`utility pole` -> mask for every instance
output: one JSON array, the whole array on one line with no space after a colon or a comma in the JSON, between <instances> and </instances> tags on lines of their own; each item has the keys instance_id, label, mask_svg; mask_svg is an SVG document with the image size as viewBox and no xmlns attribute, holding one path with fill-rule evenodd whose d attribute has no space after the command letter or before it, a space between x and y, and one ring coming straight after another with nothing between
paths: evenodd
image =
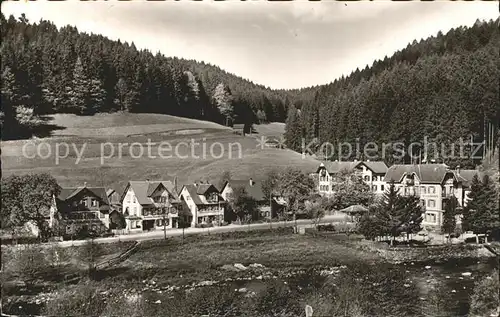
<instances>
[{"instance_id":1,"label":"utility pole","mask_svg":"<svg viewBox=\"0 0 500 317\"><path fill-rule=\"evenodd\" d=\"M164 240L168 239L167 238L166 235L166 209L164 205L165 205L163 201L162 200L160 204L163 216L163 226L164 236ZM161 199L164 197L159 198Z\"/></svg>"},{"instance_id":2,"label":"utility pole","mask_svg":"<svg viewBox=\"0 0 500 317\"><path fill-rule=\"evenodd\" d=\"M270 190L269 197L269 205L270 203L269 207L270 207L269 215L270 229L272 229L272 194Z\"/></svg>"}]
</instances>

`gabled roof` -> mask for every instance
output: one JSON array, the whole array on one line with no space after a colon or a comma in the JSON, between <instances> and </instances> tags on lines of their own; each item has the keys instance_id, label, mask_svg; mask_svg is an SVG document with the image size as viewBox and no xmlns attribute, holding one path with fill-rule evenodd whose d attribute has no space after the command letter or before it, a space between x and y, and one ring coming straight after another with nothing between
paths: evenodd
<instances>
[{"instance_id":1,"label":"gabled roof","mask_svg":"<svg viewBox=\"0 0 500 317\"><path fill-rule=\"evenodd\" d=\"M345 162L340 161L331 162L333 161L329 161L321 163L317 170L318 173L320 169L325 168L329 174L336 174L342 171L346 171L349 172L353 170L360 162Z\"/></svg>"},{"instance_id":2,"label":"gabled roof","mask_svg":"<svg viewBox=\"0 0 500 317\"><path fill-rule=\"evenodd\" d=\"M114 193L115 193L115 190L113 189L108 189L106 192L106 194L108 197Z\"/></svg>"},{"instance_id":3,"label":"gabled roof","mask_svg":"<svg viewBox=\"0 0 500 317\"><path fill-rule=\"evenodd\" d=\"M183 186L188 192L193 202L197 205L209 204L213 204L214 203L209 203L204 195L211 187L216 192L219 197L220 200L223 201L222 197L220 196L219 192L216 187L211 184L201 184L197 185L193 184L188 184Z\"/></svg>"},{"instance_id":4,"label":"gabled roof","mask_svg":"<svg viewBox=\"0 0 500 317\"><path fill-rule=\"evenodd\" d=\"M475 175L478 175L479 177L479 171L477 170L459 170L461 171L456 171L454 172L458 180L462 182L463 187L470 187L472 180Z\"/></svg>"},{"instance_id":5,"label":"gabled roof","mask_svg":"<svg viewBox=\"0 0 500 317\"><path fill-rule=\"evenodd\" d=\"M56 200L56 205L58 209L64 209L67 202L79 194L83 192L87 192L91 195L99 199L100 201L99 210L103 211L107 211L110 207L110 203L104 187L93 187L81 186L83 187L69 188L61 188L60 192Z\"/></svg>"},{"instance_id":6,"label":"gabled roof","mask_svg":"<svg viewBox=\"0 0 500 317\"><path fill-rule=\"evenodd\" d=\"M198 184L200 185L196 186L197 190L197 194L201 195L205 194L212 186L217 192L217 189L211 184Z\"/></svg>"},{"instance_id":7,"label":"gabled roof","mask_svg":"<svg viewBox=\"0 0 500 317\"><path fill-rule=\"evenodd\" d=\"M384 174L387 172L388 168L384 161L364 161L362 162L360 162L357 166L364 164L362 165L364 165L374 173L377 174Z\"/></svg>"},{"instance_id":8,"label":"gabled roof","mask_svg":"<svg viewBox=\"0 0 500 317\"><path fill-rule=\"evenodd\" d=\"M80 186L82 187L70 188L61 188L60 194L57 198L62 201L65 201L70 199L74 197L80 193L85 190L89 191L92 194L106 204L109 205L109 201L104 187L94 187Z\"/></svg>"},{"instance_id":9,"label":"gabled roof","mask_svg":"<svg viewBox=\"0 0 500 317\"><path fill-rule=\"evenodd\" d=\"M456 175L444 164L421 164L417 165L394 165L389 168L384 179L385 182L400 182L405 175L413 174L417 176L421 183L429 183L438 184L442 183L445 177L449 173L453 173L454 177Z\"/></svg>"},{"instance_id":10,"label":"gabled roof","mask_svg":"<svg viewBox=\"0 0 500 317\"><path fill-rule=\"evenodd\" d=\"M256 181L252 180L252 185L250 184L250 180L230 180L225 183L225 184L222 189L222 192L228 184L232 189L233 189L237 187L241 187L245 188L245 189L249 196L250 196L256 200L259 201L265 200L265 196L262 190L262 184L260 181Z\"/></svg>"},{"instance_id":11,"label":"gabled roof","mask_svg":"<svg viewBox=\"0 0 500 317\"><path fill-rule=\"evenodd\" d=\"M149 205L154 203L151 197L150 197L158 187L163 186L175 200L178 200L178 196L174 189L175 188L174 184L170 181L130 181L122 196L122 200L127 191L129 187L133 190L137 200L139 204L144 205Z\"/></svg>"}]
</instances>

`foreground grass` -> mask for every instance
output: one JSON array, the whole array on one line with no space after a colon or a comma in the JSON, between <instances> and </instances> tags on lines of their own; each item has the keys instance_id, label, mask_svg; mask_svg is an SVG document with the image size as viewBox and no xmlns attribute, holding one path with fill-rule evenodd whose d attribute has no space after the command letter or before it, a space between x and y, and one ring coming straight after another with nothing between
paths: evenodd
<instances>
[{"instance_id":1,"label":"foreground grass","mask_svg":"<svg viewBox=\"0 0 500 317\"><path fill-rule=\"evenodd\" d=\"M227 272L221 269L222 265L239 263L246 265L254 263L261 264L272 270L284 272L290 269L305 269L321 266L326 267L331 266L348 265L361 262L372 263L379 261L377 256L371 253L358 251L349 246L346 235L325 236L297 235L291 233L292 228L280 228L268 231L233 232L207 236L187 236L183 245L180 237L173 237L165 241L160 240L143 242L136 253L118 266L127 273L120 275L124 278L134 277L140 279L154 279L160 282L168 280L170 284L193 282L211 278L226 276Z\"/></svg>"},{"instance_id":2,"label":"foreground grass","mask_svg":"<svg viewBox=\"0 0 500 317\"><path fill-rule=\"evenodd\" d=\"M99 280L60 290L55 298L47 304L43 311L50 316L59 314L105 316L198 316L206 314L213 316L303 316L305 304L313 305L317 316L373 316L420 315L418 292L415 287L405 287L405 274L397 270L384 269L374 255L349 249L346 236L301 236L292 234L287 229L279 229L272 232L239 232L200 237L192 236L186 238L183 244L180 238L142 243L137 253L117 267L109 271ZM184 285L205 280L221 280L251 274L247 271L237 272L221 270L222 265L231 265L235 263L246 265L257 263L265 266L263 270L272 272L278 278L259 280L253 291L236 291L231 283L192 288L176 291L161 291L166 284ZM319 273L318 268L337 266L336 275L327 276Z\"/></svg>"}]
</instances>

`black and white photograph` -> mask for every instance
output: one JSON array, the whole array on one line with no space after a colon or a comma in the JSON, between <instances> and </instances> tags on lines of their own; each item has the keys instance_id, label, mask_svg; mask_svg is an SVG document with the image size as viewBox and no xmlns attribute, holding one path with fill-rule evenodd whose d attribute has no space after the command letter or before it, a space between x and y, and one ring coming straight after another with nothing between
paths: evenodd
<instances>
[{"instance_id":1,"label":"black and white photograph","mask_svg":"<svg viewBox=\"0 0 500 317\"><path fill-rule=\"evenodd\" d=\"M1 101L0 316L219 317L492 317L500 315L499 273L500 253L500 7L498 1L273 1L255 0L149 1L145 0L1 1Z\"/></svg>"}]
</instances>

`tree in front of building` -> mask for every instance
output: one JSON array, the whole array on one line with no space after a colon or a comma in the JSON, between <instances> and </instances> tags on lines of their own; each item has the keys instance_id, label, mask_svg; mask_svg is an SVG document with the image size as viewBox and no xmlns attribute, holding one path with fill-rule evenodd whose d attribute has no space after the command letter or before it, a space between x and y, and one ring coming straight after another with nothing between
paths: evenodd
<instances>
[{"instance_id":1,"label":"tree in front of building","mask_svg":"<svg viewBox=\"0 0 500 317\"><path fill-rule=\"evenodd\" d=\"M279 196L283 197L286 202L286 210L287 214L292 214L295 225L297 228L296 222L297 214L302 208L304 203L311 195L315 185L313 179L296 168L288 167L279 174L277 189Z\"/></svg>"},{"instance_id":2,"label":"tree in front of building","mask_svg":"<svg viewBox=\"0 0 500 317\"><path fill-rule=\"evenodd\" d=\"M54 196L58 196L60 189L56 180L48 174L45 173L41 174L31 174L19 176L12 176L2 179L2 223L7 220L7 225L12 226L19 226L31 222L37 227L40 239L46 239L50 234L51 230L48 224L50 209L53 203Z\"/></svg>"},{"instance_id":3,"label":"tree in front of building","mask_svg":"<svg viewBox=\"0 0 500 317\"><path fill-rule=\"evenodd\" d=\"M366 238L371 239L381 236L391 236L390 244L393 245L394 239L404 233L408 235L421 231L422 214L424 211L417 196L403 196L399 195L399 190L395 188L394 183L391 183L381 202L371 207L366 215L362 216L358 225L358 229Z\"/></svg>"},{"instance_id":4,"label":"tree in front of building","mask_svg":"<svg viewBox=\"0 0 500 317\"><path fill-rule=\"evenodd\" d=\"M249 221L254 218L258 212L258 208L257 201L249 195L244 187L234 187L227 200L228 206L232 211L240 224L244 223L245 221Z\"/></svg>"},{"instance_id":5,"label":"tree in front of building","mask_svg":"<svg viewBox=\"0 0 500 317\"><path fill-rule=\"evenodd\" d=\"M467 205L464 209L462 225L465 230L473 231L476 235L476 242L479 243L478 234L485 234L486 240L488 235L498 228L500 224L498 209L497 193L488 175L484 175L481 181L477 175L473 177L471 185L471 190L468 196L469 200Z\"/></svg>"},{"instance_id":6,"label":"tree in front of building","mask_svg":"<svg viewBox=\"0 0 500 317\"><path fill-rule=\"evenodd\" d=\"M448 235L447 236L448 242L450 242L451 233L452 234L455 232L456 228L456 218L457 214L458 202L457 197L453 196L446 202L443 214L443 223L441 228L443 233Z\"/></svg>"}]
</instances>

